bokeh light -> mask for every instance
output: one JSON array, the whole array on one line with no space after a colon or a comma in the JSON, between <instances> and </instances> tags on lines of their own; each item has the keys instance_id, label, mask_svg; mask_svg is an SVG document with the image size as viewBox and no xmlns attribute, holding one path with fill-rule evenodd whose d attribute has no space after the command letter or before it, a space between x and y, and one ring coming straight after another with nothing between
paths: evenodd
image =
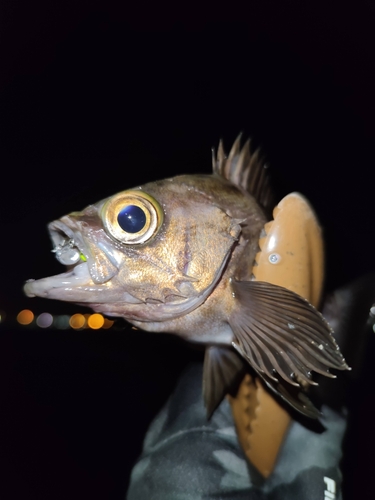
<instances>
[{"instance_id":1,"label":"bokeh light","mask_svg":"<svg viewBox=\"0 0 375 500\"><path fill-rule=\"evenodd\" d=\"M91 315L90 313L86 313L83 315L85 319L85 328L89 328L88 322L89 318Z\"/></svg>"},{"instance_id":2,"label":"bokeh light","mask_svg":"<svg viewBox=\"0 0 375 500\"><path fill-rule=\"evenodd\" d=\"M22 325L29 325L34 319L34 315L32 311L27 309L24 309L18 313L17 318L16 318L18 323Z\"/></svg>"},{"instance_id":3,"label":"bokeh light","mask_svg":"<svg viewBox=\"0 0 375 500\"><path fill-rule=\"evenodd\" d=\"M42 313L37 317L36 322L37 326L38 326L42 328L47 328L51 326L53 322L53 316L49 313L46 312Z\"/></svg>"},{"instance_id":4,"label":"bokeh light","mask_svg":"<svg viewBox=\"0 0 375 500\"><path fill-rule=\"evenodd\" d=\"M88 326L92 329L99 329L103 326L104 322L104 318L102 315L98 313L93 313L95 314L90 315L88 319Z\"/></svg>"},{"instance_id":5,"label":"bokeh light","mask_svg":"<svg viewBox=\"0 0 375 500\"><path fill-rule=\"evenodd\" d=\"M112 327L114 323L114 320L111 320L107 318L104 318L104 323L102 327L104 329L108 329Z\"/></svg>"},{"instance_id":6,"label":"bokeh light","mask_svg":"<svg viewBox=\"0 0 375 500\"><path fill-rule=\"evenodd\" d=\"M106 318L101 314L97 313L89 314L91 313L76 313L71 316L67 315L53 315L47 312L42 313L37 316L29 309L24 309L18 313L16 318L18 323L25 326L30 325L35 320L36 325L41 328L47 328L51 327L62 330L70 328L76 330L80 330L88 328L96 330L103 328L104 329L110 329L113 327L117 330L117 323L113 320ZM0 322L4 320L5 315L4 311L0 311Z\"/></svg>"},{"instance_id":7,"label":"bokeh light","mask_svg":"<svg viewBox=\"0 0 375 500\"><path fill-rule=\"evenodd\" d=\"M68 329L70 325L70 317L67 315L57 315L59 316L55 316L53 320L53 325L58 329Z\"/></svg>"},{"instance_id":8,"label":"bokeh light","mask_svg":"<svg viewBox=\"0 0 375 500\"><path fill-rule=\"evenodd\" d=\"M80 329L84 328L86 324L86 320L85 316L79 313L76 313L70 317L69 323L72 329Z\"/></svg>"}]
</instances>

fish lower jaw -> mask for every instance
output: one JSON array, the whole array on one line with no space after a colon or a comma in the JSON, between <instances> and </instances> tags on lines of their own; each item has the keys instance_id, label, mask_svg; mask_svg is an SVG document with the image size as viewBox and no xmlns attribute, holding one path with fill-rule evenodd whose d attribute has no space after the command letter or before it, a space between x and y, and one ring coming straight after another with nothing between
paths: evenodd
<instances>
[{"instance_id":1,"label":"fish lower jaw","mask_svg":"<svg viewBox=\"0 0 375 500\"><path fill-rule=\"evenodd\" d=\"M51 293L55 290L62 290L70 288L73 288L84 285L89 285L92 281L86 263L78 264L71 270L67 272L52 276L36 280L28 280L24 287L25 294L29 297L34 297L36 296L49 298Z\"/></svg>"},{"instance_id":2,"label":"fish lower jaw","mask_svg":"<svg viewBox=\"0 0 375 500\"><path fill-rule=\"evenodd\" d=\"M24 287L25 294L29 297L39 297L79 303L90 305L96 303L117 301L120 295L123 303L137 304L142 302L123 290L119 291L109 283L95 283L92 279L86 262L75 266L74 268L67 272L37 280L31 280L27 281Z\"/></svg>"}]
</instances>

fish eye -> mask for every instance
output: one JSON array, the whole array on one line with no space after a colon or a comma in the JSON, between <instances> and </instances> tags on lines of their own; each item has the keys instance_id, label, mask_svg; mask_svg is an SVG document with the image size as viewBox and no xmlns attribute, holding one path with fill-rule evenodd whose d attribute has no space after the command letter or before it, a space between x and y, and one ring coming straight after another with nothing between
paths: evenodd
<instances>
[{"instance_id":1,"label":"fish eye","mask_svg":"<svg viewBox=\"0 0 375 500\"><path fill-rule=\"evenodd\" d=\"M136 233L142 230L146 223L146 215L143 209L136 205L127 205L118 213L117 220L119 225L125 232L132 233Z\"/></svg>"},{"instance_id":2,"label":"fish eye","mask_svg":"<svg viewBox=\"0 0 375 500\"><path fill-rule=\"evenodd\" d=\"M141 191L129 190L118 194L108 200L102 208L101 215L105 228L110 235L121 242L129 244L140 244L149 241L158 231L163 221L163 210L157 201L151 196Z\"/></svg>"}]
</instances>

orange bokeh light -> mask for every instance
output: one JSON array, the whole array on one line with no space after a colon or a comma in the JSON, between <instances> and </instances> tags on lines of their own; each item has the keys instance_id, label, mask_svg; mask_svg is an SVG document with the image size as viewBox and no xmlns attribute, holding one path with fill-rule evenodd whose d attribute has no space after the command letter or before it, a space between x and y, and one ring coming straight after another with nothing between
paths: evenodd
<instances>
[{"instance_id":1,"label":"orange bokeh light","mask_svg":"<svg viewBox=\"0 0 375 500\"><path fill-rule=\"evenodd\" d=\"M27 309L20 311L17 316L17 322L23 325L28 325L33 322L34 316L34 315L32 311Z\"/></svg>"},{"instance_id":2,"label":"orange bokeh light","mask_svg":"<svg viewBox=\"0 0 375 500\"><path fill-rule=\"evenodd\" d=\"M86 322L86 318L81 314L80 313L76 313L70 317L69 324L73 329L80 329L84 327Z\"/></svg>"},{"instance_id":3,"label":"orange bokeh light","mask_svg":"<svg viewBox=\"0 0 375 500\"><path fill-rule=\"evenodd\" d=\"M108 329L112 327L114 323L114 320L111 320L107 318L104 318L104 323L102 328L104 329Z\"/></svg>"},{"instance_id":4,"label":"orange bokeh light","mask_svg":"<svg viewBox=\"0 0 375 500\"><path fill-rule=\"evenodd\" d=\"M104 318L101 314L97 313L93 313L88 319L88 326L93 329L99 329L103 326L104 322Z\"/></svg>"}]
</instances>

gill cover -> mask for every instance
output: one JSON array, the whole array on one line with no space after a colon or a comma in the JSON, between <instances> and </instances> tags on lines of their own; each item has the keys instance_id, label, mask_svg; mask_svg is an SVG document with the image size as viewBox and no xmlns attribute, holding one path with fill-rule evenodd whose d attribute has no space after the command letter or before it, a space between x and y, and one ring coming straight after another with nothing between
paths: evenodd
<instances>
[{"instance_id":1,"label":"gill cover","mask_svg":"<svg viewBox=\"0 0 375 500\"><path fill-rule=\"evenodd\" d=\"M159 203L151 195L139 190L128 190L117 194L109 199L103 206L101 213L101 217L106 230L113 238L122 243L134 245L148 242L156 235L163 222L163 211Z\"/></svg>"}]
</instances>

